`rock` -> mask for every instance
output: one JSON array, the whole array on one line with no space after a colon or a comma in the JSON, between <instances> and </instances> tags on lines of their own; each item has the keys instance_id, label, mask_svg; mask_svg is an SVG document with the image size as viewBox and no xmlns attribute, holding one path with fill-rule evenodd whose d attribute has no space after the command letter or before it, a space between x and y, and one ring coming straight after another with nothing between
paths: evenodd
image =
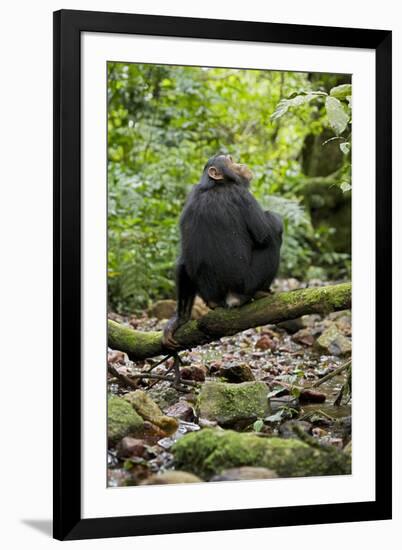
<instances>
[{"instance_id":1,"label":"rock","mask_svg":"<svg viewBox=\"0 0 402 550\"><path fill-rule=\"evenodd\" d=\"M271 413L274 414L281 410L286 409L292 409L299 410L299 398L295 396L291 395L284 395L279 397L275 396L270 398Z\"/></svg>"},{"instance_id":2,"label":"rock","mask_svg":"<svg viewBox=\"0 0 402 550\"><path fill-rule=\"evenodd\" d=\"M164 415L158 405L150 398L148 394L141 390L136 390L125 395L124 400L128 402L143 419L149 421L162 429L165 433L169 435L175 432L179 425L177 419Z\"/></svg>"},{"instance_id":3,"label":"rock","mask_svg":"<svg viewBox=\"0 0 402 550\"><path fill-rule=\"evenodd\" d=\"M268 389L264 382L246 382L238 384L234 384L215 382L208 382L203 385L200 391L196 406L197 416L212 421L216 421L222 426L246 425L256 419L264 417L268 410L268 401L267 399Z\"/></svg>"},{"instance_id":4,"label":"rock","mask_svg":"<svg viewBox=\"0 0 402 550\"><path fill-rule=\"evenodd\" d=\"M331 324L321 335L317 340L317 345L319 349L331 355L344 355L350 353L352 349L351 341L347 337L343 335L335 324Z\"/></svg>"},{"instance_id":5,"label":"rock","mask_svg":"<svg viewBox=\"0 0 402 550\"><path fill-rule=\"evenodd\" d=\"M206 429L187 434L180 439L173 445L172 450L176 467L194 473L204 479L209 479L213 476L221 473L226 469L244 466L252 466L265 468L275 471L279 477L315 476L328 475L343 475L351 473L351 461L349 456L335 448L329 447L322 450L296 439L284 439L276 437L263 437L250 433L240 433L230 430Z\"/></svg>"},{"instance_id":6,"label":"rock","mask_svg":"<svg viewBox=\"0 0 402 550\"><path fill-rule=\"evenodd\" d=\"M268 350L268 349L273 351L276 349L277 345L274 340L272 340L269 336L265 334L259 338L255 345L255 348L260 350L263 351Z\"/></svg>"},{"instance_id":7,"label":"rock","mask_svg":"<svg viewBox=\"0 0 402 550\"><path fill-rule=\"evenodd\" d=\"M309 327L314 327L315 323L321 320L321 316L317 314L312 314L308 315L305 315L301 317L291 320L284 321L277 324L277 326L286 330L289 334L293 334L297 332L302 329Z\"/></svg>"},{"instance_id":8,"label":"rock","mask_svg":"<svg viewBox=\"0 0 402 550\"><path fill-rule=\"evenodd\" d=\"M108 364L122 363L126 363L127 357L127 356L124 352L112 350L108 352Z\"/></svg>"},{"instance_id":9,"label":"rock","mask_svg":"<svg viewBox=\"0 0 402 550\"><path fill-rule=\"evenodd\" d=\"M243 466L243 467L224 470L219 474L212 477L210 481L214 482L219 481L229 481L246 480L267 479L278 478L277 474L272 470L265 468L257 467Z\"/></svg>"},{"instance_id":10,"label":"rock","mask_svg":"<svg viewBox=\"0 0 402 550\"><path fill-rule=\"evenodd\" d=\"M180 369L181 377L185 380L191 380L200 382L204 382L206 377L206 370L204 367L195 365L190 365L192 366L186 366Z\"/></svg>"},{"instance_id":11,"label":"rock","mask_svg":"<svg viewBox=\"0 0 402 550\"><path fill-rule=\"evenodd\" d=\"M145 449L144 440L138 439L132 437L126 436L118 443L117 448L117 455L121 458L126 458L134 456L141 457L144 455Z\"/></svg>"},{"instance_id":12,"label":"rock","mask_svg":"<svg viewBox=\"0 0 402 550\"><path fill-rule=\"evenodd\" d=\"M230 382L237 383L255 380L253 373L249 365L242 363L241 364L227 365L221 366L218 371L218 375L224 378Z\"/></svg>"},{"instance_id":13,"label":"rock","mask_svg":"<svg viewBox=\"0 0 402 550\"><path fill-rule=\"evenodd\" d=\"M182 394L175 389L171 386L166 387L160 386L147 390L147 393L156 404L163 410L164 410L171 405L177 402Z\"/></svg>"},{"instance_id":14,"label":"rock","mask_svg":"<svg viewBox=\"0 0 402 550\"><path fill-rule=\"evenodd\" d=\"M147 312L150 317L155 317L159 320L170 319L174 314L176 310L176 304L175 300L159 300L149 308Z\"/></svg>"},{"instance_id":15,"label":"rock","mask_svg":"<svg viewBox=\"0 0 402 550\"><path fill-rule=\"evenodd\" d=\"M327 319L331 320L332 321L337 321L343 318L348 318L351 323L351 310L347 309L348 310L343 310L332 312L327 315Z\"/></svg>"},{"instance_id":16,"label":"rock","mask_svg":"<svg viewBox=\"0 0 402 550\"><path fill-rule=\"evenodd\" d=\"M116 396L110 396L108 400L108 424L107 428L108 434L108 439L109 443L113 444L129 434L136 435L143 433L144 423L143 418L123 399Z\"/></svg>"},{"instance_id":17,"label":"rock","mask_svg":"<svg viewBox=\"0 0 402 550\"><path fill-rule=\"evenodd\" d=\"M192 422L194 419L194 411L192 405L186 401L182 400L174 404L167 408L165 412L169 416L174 417L187 422Z\"/></svg>"},{"instance_id":18,"label":"rock","mask_svg":"<svg viewBox=\"0 0 402 550\"><path fill-rule=\"evenodd\" d=\"M288 439L289 438L298 438L294 430L294 427L297 426L301 428L305 433L310 433L312 426L309 422L297 420L290 420L285 422L280 426L278 430L281 437Z\"/></svg>"},{"instance_id":19,"label":"rock","mask_svg":"<svg viewBox=\"0 0 402 550\"><path fill-rule=\"evenodd\" d=\"M157 426L151 422L147 421L144 421L144 439L146 439L147 443L150 444L154 444L157 442L161 439L167 437L167 433Z\"/></svg>"},{"instance_id":20,"label":"rock","mask_svg":"<svg viewBox=\"0 0 402 550\"><path fill-rule=\"evenodd\" d=\"M200 418L198 421L200 428L207 428L218 427L218 425L217 421L208 420L204 418Z\"/></svg>"},{"instance_id":21,"label":"rock","mask_svg":"<svg viewBox=\"0 0 402 550\"><path fill-rule=\"evenodd\" d=\"M147 312L150 317L155 317L159 320L169 319L173 316L176 311L176 300L161 300L156 302L149 308ZM210 310L200 297L196 297L192 310L191 319L197 320L207 314Z\"/></svg>"},{"instance_id":22,"label":"rock","mask_svg":"<svg viewBox=\"0 0 402 550\"><path fill-rule=\"evenodd\" d=\"M346 311L345 313L336 320L336 324L343 334L347 336L351 336L352 328L352 324L351 313L350 311Z\"/></svg>"},{"instance_id":23,"label":"rock","mask_svg":"<svg viewBox=\"0 0 402 550\"><path fill-rule=\"evenodd\" d=\"M191 473L184 471L172 470L174 471L167 471L163 473L157 474L152 475L146 480L141 483L141 485L149 485L170 484L193 483L202 483L203 480Z\"/></svg>"},{"instance_id":24,"label":"rock","mask_svg":"<svg viewBox=\"0 0 402 550\"><path fill-rule=\"evenodd\" d=\"M299 398L299 402L302 404L311 403L322 403L326 401L326 394L317 390L308 388L302 388L300 392Z\"/></svg>"},{"instance_id":25,"label":"rock","mask_svg":"<svg viewBox=\"0 0 402 550\"><path fill-rule=\"evenodd\" d=\"M327 436L328 432L325 430L319 427L314 427L311 431L312 435L317 438L322 438L326 436Z\"/></svg>"},{"instance_id":26,"label":"rock","mask_svg":"<svg viewBox=\"0 0 402 550\"><path fill-rule=\"evenodd\" d=\"M290 334L293 334L304 328L304 325L301 317L298 318L281 322L277 324L278 327L283 329Z\"/></svg>"},{"instance_id":27,"label":"rock","mask_svg":"<svg viewBox=\"0 0 402 550\"><path fill-rule=\"evenodd\" d=\"M298 343L304 345L311 346L315 343L315 339L313 335L312 330L309 328L303 328L295 333L293 336L293 340Z\"/></svg>"},{"instance_id":28,"label":"rock","mask_svg":"<svg viewBox=\"0 0 402 550\"><path fill-rule=\"evenodd\" d=\"M200 319L202 317L207 314L210 310L203 300L201 298L197 296L194 302L193 309L192 307L191 319L196 320Z\"/></svg>"}]
</instances>

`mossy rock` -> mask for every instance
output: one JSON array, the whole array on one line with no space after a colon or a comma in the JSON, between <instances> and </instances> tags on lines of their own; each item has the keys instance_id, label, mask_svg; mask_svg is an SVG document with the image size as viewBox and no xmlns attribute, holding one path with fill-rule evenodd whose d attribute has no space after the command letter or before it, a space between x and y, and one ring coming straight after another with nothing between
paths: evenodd
<instances>
[{"instance_id":1,"label":"mossy rock","mask_svg":"<svg viewBox=\"0 0 402 550\"><path fill-rule=\"evenodd\" d=\"M142 418L151 422L163 430L166 434L170 435L177 431L179 424L177 419L164 415L158 405L142 390L136 390L125 395L124 400L129 403Z\"/></svg>"},{"instance_id":2,"label":"mossy rock","mask_svg":"<svg viewBox=\"0 0 402 550\"><path fill-rule=\"evenodd\" d=\"M342 334L342 333L335 323L326 328L321 335L317 340L317 347L321 350L332 355L345 355L351 353L352 347L351 340Z\"/></svg>"},{"instance_id":3,"label":"mossy rock","mask_svg":"<svg viewBox=\"0 0 402 550\"><path fill-rule=\"evenodd\" d=\"M181 394L176 389L171 386L167 387L159 387L157 386L147 390L147 393L158 406L163 410L167 408L175 403L179 401Z\"/></svg>"},{"instance_id":4,"label":"mossy rock","mask_svg":"<svg viewBox=\"0 0 402 550\"><path fill-rule=\"evenodd\" d=\"M113 444L116 443L124 437L128 435L138 435L142 434L144 426L143 418L137 413L127 401L116 396L110 396L108 400L108 441Z\"/></svg>"},{"instance_id":5,"label":"mossy rock","mask_svg":"<svg viewBox=\"0 0 402 550\"><path fill-rule=\"evenodd\" d=\"M351 461L350 456L332 447L320 449L296 439L283 439L276 437L263 437L249 433L240 433L229 430L213 429L207 428L200 431L187 434L175 443L172 448L176 468L192 472L204 479L208 479L227 469L248 466L267 468L276 472L279 477L290 477L336 475L351 474Z\"/></svg>"},{"instance_id":6,"label":"mossy rock","mask_svg":"<svg viewBox=\"0 0 402 550\"><path fill-rule=\"evenodd\" d=\"M217 422L222 426L231 426L250 423L258 418L264 417L268 412L268 401L267 397L268 391L266 384L262 382L246 382L238 384L234 384L218 382L209 382L202 386L197 402L196 407L197 415L201 418Z\"/></svg>"}]
</instances>

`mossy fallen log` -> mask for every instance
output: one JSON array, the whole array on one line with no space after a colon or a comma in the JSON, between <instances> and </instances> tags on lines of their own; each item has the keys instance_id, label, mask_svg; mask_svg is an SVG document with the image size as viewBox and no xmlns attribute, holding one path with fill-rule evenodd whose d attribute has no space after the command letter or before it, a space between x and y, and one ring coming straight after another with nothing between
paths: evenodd
<instances>
[{"instance_id":1,"label":"mossy fallen log","mask_svg":"<svg viewBox=\"0 0 402 550\"><path fill-rule=\"evenodd\" d=\"M279 292L254 301L240 308L227 309L219 308L212 311L198 320L190 321L181 327L175 334L175 338L179 344L181 349L186 349L227 336L232 335L247 329L268 324L274 324L284 321L297 318L303 315L316 313L325 315L332 312L351 308L351 282L342 284L296 290L288 292ZM170 352L162 346L162 333L155 331L146 332L138 331L109 320L108 325L108 346L114 349L126 352L131 360L137 361Z\"/></svg>"}]
</instances>

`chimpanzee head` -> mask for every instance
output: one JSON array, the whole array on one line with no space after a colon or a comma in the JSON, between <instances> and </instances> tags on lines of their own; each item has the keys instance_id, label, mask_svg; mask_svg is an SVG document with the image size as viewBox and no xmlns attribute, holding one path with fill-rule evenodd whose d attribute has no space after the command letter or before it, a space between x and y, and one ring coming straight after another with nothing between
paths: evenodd
<instances>
[{"instance_id":1,"label":"chimpanzee head","mask_svg":"<svg viewBox=\"0 0 402 550\"><path fill-rule=\"evenodd\" d=\"M244 164L238 164L234 162L231 155L218 154L208 160L208 161L204 168L203 179L207 179L210 187L213 184L234 183L246 185L248 186L253 175L250 169Z\"/></svg>"}]
</instances>

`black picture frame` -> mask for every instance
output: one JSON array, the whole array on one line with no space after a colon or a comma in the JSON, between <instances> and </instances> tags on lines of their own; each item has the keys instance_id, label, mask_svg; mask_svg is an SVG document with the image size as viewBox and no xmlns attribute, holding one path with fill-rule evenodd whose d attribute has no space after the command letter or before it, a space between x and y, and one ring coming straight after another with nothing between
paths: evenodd
<instances>
[{"instance_id":1,"label":"black picture frame","mask_svg":"<svg viewBox=\"0 0 402 550\"><path fill-rule=\"evenodd\" d=\"M390 519L392 511L391 446L391 237L391 31L203 19L63 10L54 13L54 532L54 537L62 540L265 527ZM376 340L376 376L375 380L376 434L376 501L350 503L233 510L85 519L81 515L81 363L81 174L80 38L82 32L113 33L244 41L373 49L376 55Z\"/></svg>"}]
</instances>

